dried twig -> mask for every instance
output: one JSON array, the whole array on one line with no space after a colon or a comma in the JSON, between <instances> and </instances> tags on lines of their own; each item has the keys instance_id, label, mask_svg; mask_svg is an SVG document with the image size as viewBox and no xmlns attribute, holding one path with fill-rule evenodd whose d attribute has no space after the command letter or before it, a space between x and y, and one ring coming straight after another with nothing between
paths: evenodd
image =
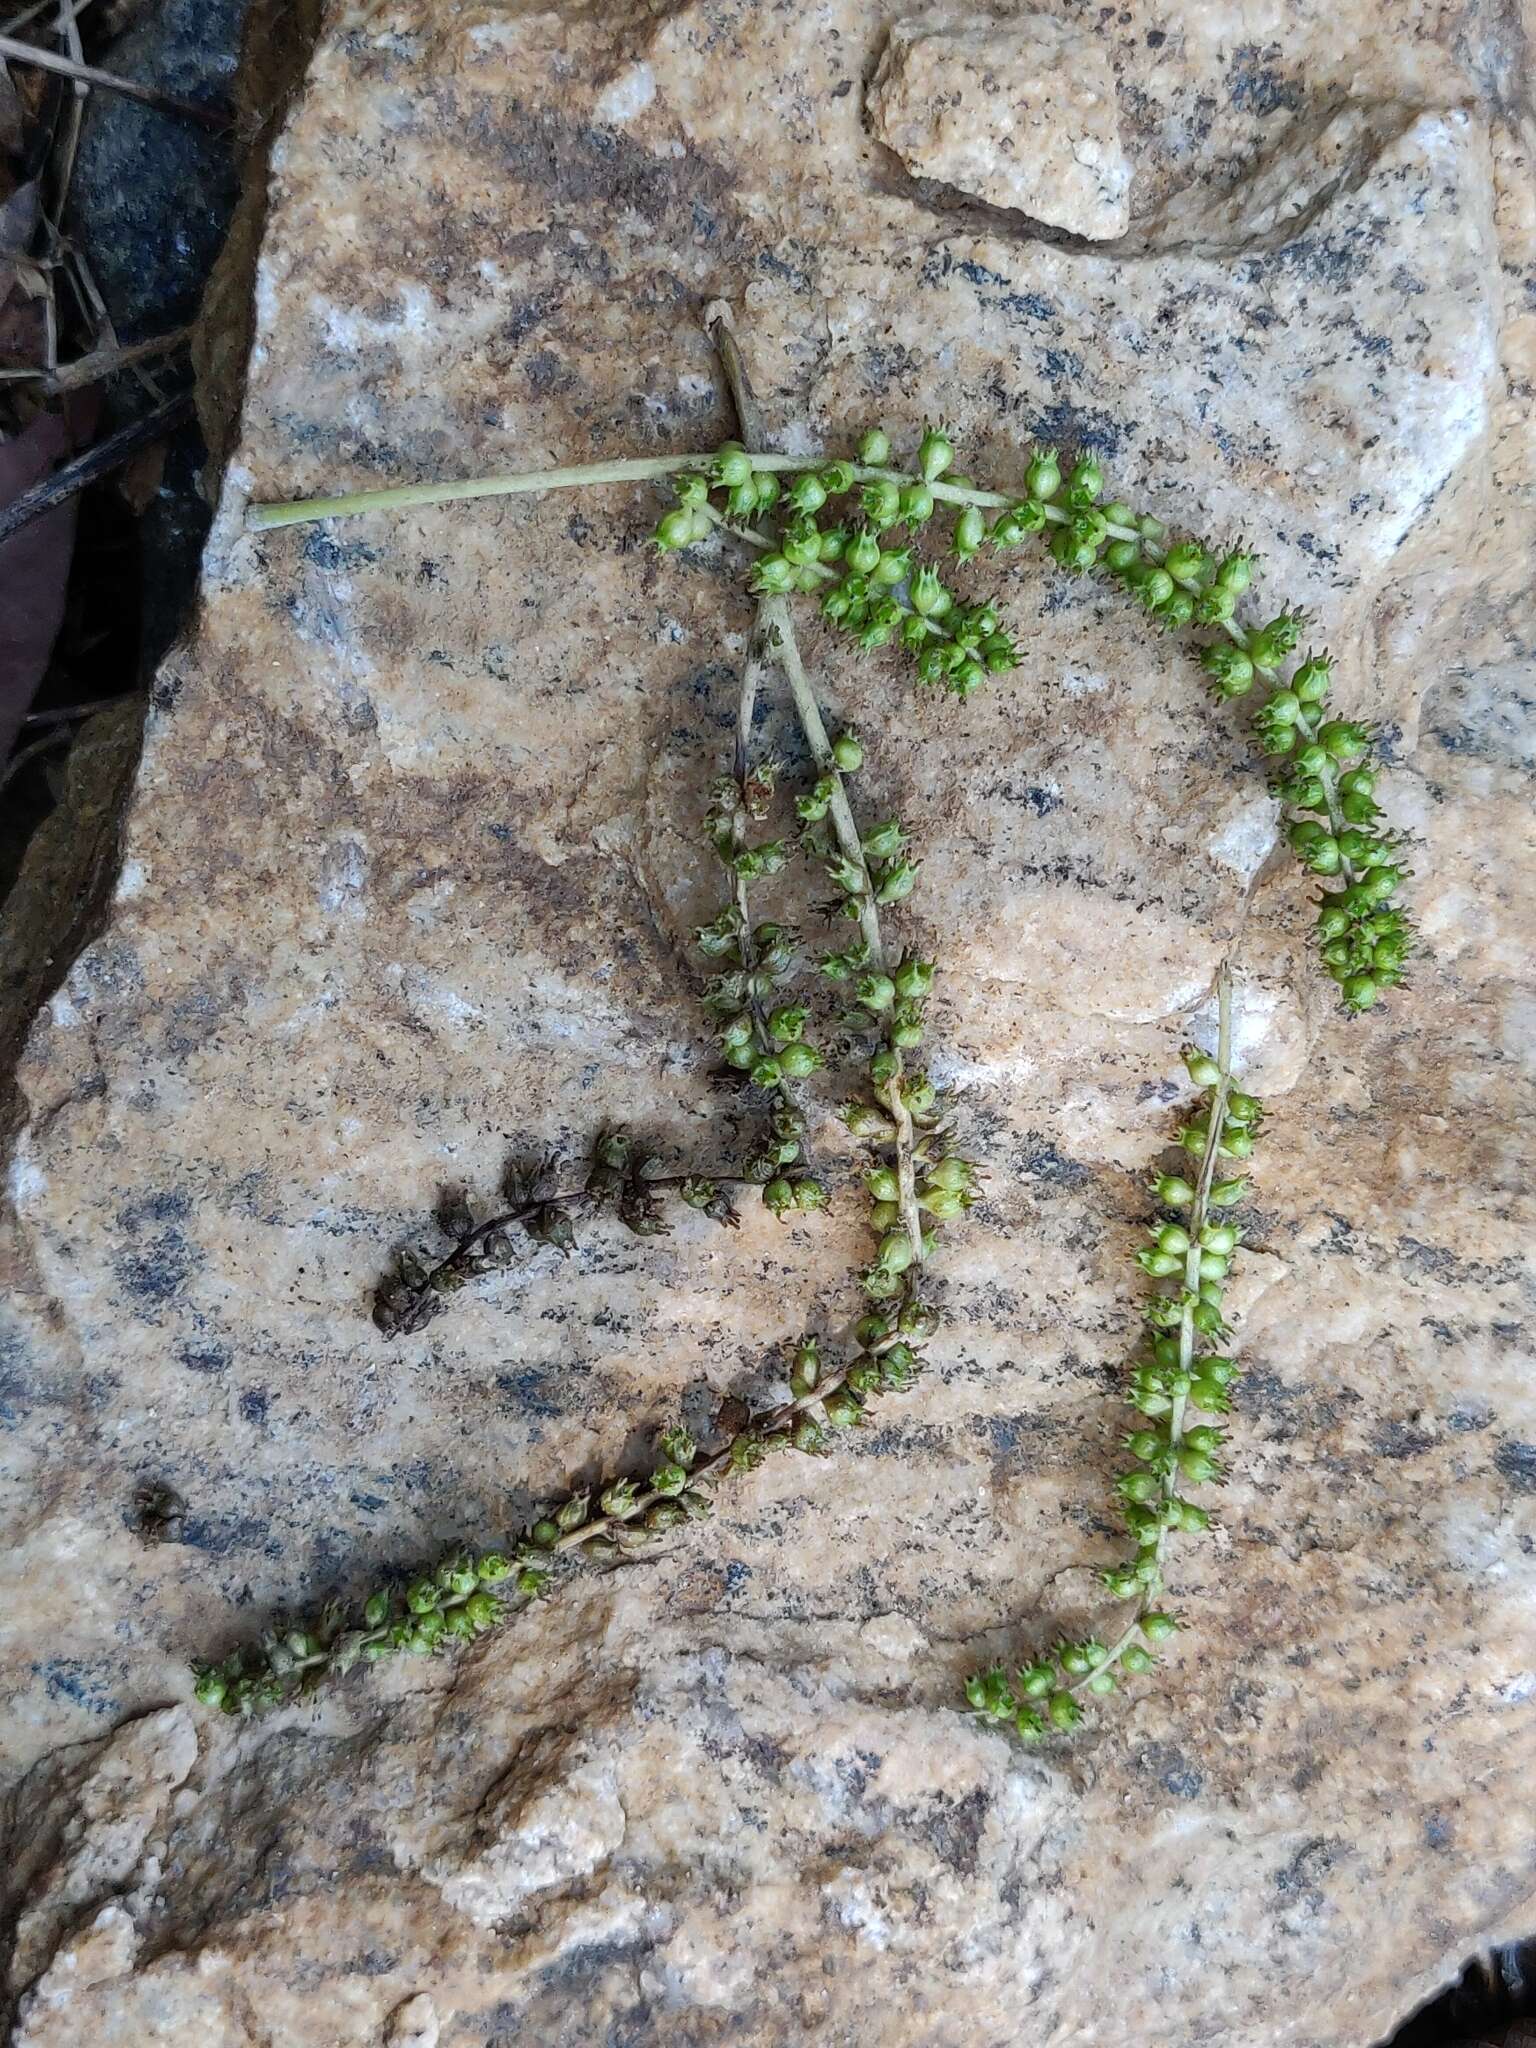
<instances>
[{"instance_id":1,"label":"dried twig","mask_svg":"<svg viewBox=\"0 0 1536 2048\"><path fill-rule=\"evenodd\" d=\"M15 498L0 514L0 544L33 520L122 465L136 452L163 437L192 413L192 396L190 392L171 397L141 419L128 424Z\"/></svg>"},{"instance_id":2,"label":"dried twig","mask_svg":"<svg viewBox=\"0 0 1536 2048\"><path fill-rule=\"evenodd\" d=\"M232 123L229 115L141 83L5 35L0 35L0 59L46 70L66 78L131 97L160 111L180 115L213 132L224 132Z\"/></svg>"},{"instance_id":3,"label":"dried twig","mask_svg":"<svg viewBox=\"0 0 1536 2048\"><path fill-rule=\"evenodd\" d=\"M0 372L0 379L7 381L41 381L49 395L57 395L101 382L114 375L174 352L188 345L192 332L190 325L131 344L99 347L69 363L59 365L52 373L40 368Z\"/></svg>"}]
</instances>

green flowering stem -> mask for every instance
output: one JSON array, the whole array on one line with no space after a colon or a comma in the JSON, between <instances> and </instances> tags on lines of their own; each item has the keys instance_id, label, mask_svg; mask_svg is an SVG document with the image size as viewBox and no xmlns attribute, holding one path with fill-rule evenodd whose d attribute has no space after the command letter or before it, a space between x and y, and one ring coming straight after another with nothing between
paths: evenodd
<instances>
[{"instance_id":1,"label":"green flowering stem","mask_svg":"<svg viewBox=\"0 0 1536 2048\"><path fill-rule=\"evenodd\" d=\"M1185 1055L1191 1078L1205 1091L1202 1112L1178 1134L1183 1152L1200 1160L1193 1185L1180 1171L1160 1174L1153 1184L1160 1203L1175 1214L1152 1225L1149 1246L1137 1256L1144 1271L1174 1291L1159 1291L1146 1305L1151 1349L1133 1373L1130 1400L1141 1421L1125 1440L1135 1463L1116 1480L1123 1515L1137 1549L1133 1561L1101 1574L1108 1591L1133 1603L1128 1619L1110 1642L1064 1640L1011 1676L999 1665L973 1675L965 1687L969 1705L986 1721L1009 1723L1026 1742L1078 1725L1081 1695L1112 1693L1121 1677L1144 1673L1180 1622L1160 1606L1170 1535L1209 1527L1209 1512L1184 1497L1182 1487L1218 1481L1225 1475L1216 1457L1226 1433L1211 1423L1190 1423L1191 1410L1224 1415L1237 1368L1226 1356L1201 1355L1205 1344L1226 1334L1221 1298L1240 1232L1222 1216L1247 1190L1242 1178L1220 1178L1223 1160L1250 1157L1263 1115L1262 1105L1232 1086L1231 968L1224 960L1217 975L1218 1043L1214 1058L1191 1048Z\"/></svg>"},{"instance_id":2,"label":"green flowering stem","mask_svg":"<svg viewBox=\"0 0 1536 2048\"><path fill-rule=\"evenodd\" d=\"M402 485L315 498L249 505L245 523L251 531L269 531L298 524L513 495L533 495L554 491L651 482L707 466L714 458L714 450L561 466L538 470ZM930 487L937 498L956 505L998 509L1012 502L1006 494L974 487L937 483ZM755 452L754 467L770 474L797 472L813 465L807 457ZM916 482L916 478L887 466L852 465L854 481Z\"/></svg>"},{"instance_id":3,"label":"green flowering stem","mask_svg":"<svg viewBox=\"0 0 1536 2048\"><path fill-rule=\"evenodd\" d=\"M1201 1300L1202 1239L1213 1222L1210 1199L1221 1155L1227 1108L1232 1089L1231 1062L1232 1051L1231 978L1229 962L1224 958L1217 972L1218 1040L1215 1061L1218 1072L1209 1100L1207 1134L1186 1227L1188 1247L1184 1256L1183 1297L1178 1327L1178 1368L1170 1396L1171 1406L1167 1419L1167 1439L1174 1458L1172 1470L1163 1477L1162 1506L1178 1497L1177 1457L1183 1448L1197 1343L1195 1312ZM1162 1569L1172 1526L1165 1519L1158 1525L1151 1553L1157 1572L1143 1588L1125 1630L1095 1663L1068 1688L1074 1695L1090 1689L1094 1678L1118 1665L1126 1649L1143 1635L1146 1616L1157 1609L1162 1589Z\"/></svg>"},{"instance_id":4,"label":"green flowering stem","mask_svg":"<svg viewBox=\"0 0 1536 2048\"><path fill-rule=\"evenodd\" d=\"M849 1365L823 1372L815 1340L807 1340L796 1353L790 1396L749 1416L705 1459L687 1430L670 1428L659 1439L657 1461L648 1483L624 1477L569 1497L540 1516L508 1552L460 1550L401 1585L379 1587L351 1614L334 1602L307 1623L269 1628L258 1644L196 1668L196 1697L205 1706L248 1717L307 1697L360 1662L374 1664L396 1655L426 1655L481 1637L556 1590L562 1560L617 1562L623 1556L646 1552L672 1529L709 1517L718 1483L753 1471L770 1456L786 1450L823 1455L840 1426L851 1378L858 1376L861 1401L880 1393L906 1391L916 1375L907 1329L870 1338ZM810 1413L819 1407L829 1418L825 1427Z\"/></svg>"}]
</instances>

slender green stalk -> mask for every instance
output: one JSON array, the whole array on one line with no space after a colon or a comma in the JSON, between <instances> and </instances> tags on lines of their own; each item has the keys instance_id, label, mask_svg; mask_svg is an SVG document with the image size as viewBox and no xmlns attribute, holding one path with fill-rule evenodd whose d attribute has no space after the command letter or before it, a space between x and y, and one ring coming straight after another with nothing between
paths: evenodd
<instances>
[{"instance_id":1,"label":"slender green stalk","mask_svg":"<svg viewBox=\"0 0 1536 2048\"><path fill-rule=\"evenodd\" d=\"M650 482L706 467L714 460L714 450L663 456L623 458L611 461L395 486L300 500L250 504L245 523L251 531L268 531L299 524L507 496ZM1013 502L1006 493L974 486L939 482L931 486L935 498L948 504L996 510ZM854 481L862 483L886 481L905 486L919 481L911 474L885 465L851 464ZM753 455L756 469L778 475L806 470L808 458L763 452ZM1054 508L1047 516L1053 522L1064 521L1069 515Z\"/></svg>"},{"instance_id":2,"label":"slender green stalk","mask_svg":"<svg viewBox=\"0 0 1536 2048\"><path fill-rule=\"evenodd\" d=\"M1193 1185L1178 1171L1158 1175L1152 1187L1171 1215L1151 1226L1151 1244L1137 1258L1148 1275L1173 1287L1149 1301L1150 1351L1133 1373L1130 1400L1143 1420L1124 1440L1135 1462L1116 1482L1123 1513L1137 1549L1133 1561L1101 1574L1109 1592L1132 1603L1130 1613L1107 1644L1095 1638L1062 1641L1010 1676L1000 1664L972 1676L965 1691L970 1705L984 1720L1009 1724L1028 1742L1051 1730L1070 1731L1081 1718L1080 1696L1111 1693L1124 1678L1150 1669L1158 1646L1181 1624L1161 1606L1167 1548L1174 1532L1200 1532L1211 1525L1208 1512L1183 1496L1183 1486L1219 1480L1224 1474L1216 1457L1226 1433L1208 1422L1190 1423L1191 1410L1223 1415L1237 1369L1229 1357L1201 1355L1207 1341L1226 1335L1221 1298L1240 1233L1221 1213L1243 1198L1245 1183L1220 1176L1222 1160L1250 1157L1263 1112L1261 1103L1235 1089L1232 1077L1232 996L1230 966L1224 960L1217 974L1218 1040L1214 1058L1192 1049L1185 1055L1192 1078L1206 1091L1202 1114L1180 1129L1180 1147L1200 1160Z\"/></svg>"}]
</instances>

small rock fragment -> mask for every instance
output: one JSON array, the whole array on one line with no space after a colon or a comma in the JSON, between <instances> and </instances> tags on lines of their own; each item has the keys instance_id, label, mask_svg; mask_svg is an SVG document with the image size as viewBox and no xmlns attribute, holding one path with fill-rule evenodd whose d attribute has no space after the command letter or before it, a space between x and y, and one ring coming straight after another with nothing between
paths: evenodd
<instances>
[{"instance_id":1,"label":"small rock fragment","mask_svg":"<svg viewBox=\"0 0 1536 2048\"><path fill-rule=\"evenodd\" d=\"M1131 171L1121 146L1115 81L1105 52L1093 37L1051 17L1029 14L1010 21L978 20L932 11L893 26L867 101L872 130L917 175L945 182L970 195L1092 239L1111 239L1126 232Z\"/></svg>"},{"instance_id":2,"label":"small rock fragment","mask_svg":"<svg viewBox=\"0 0 1536 2048\"><path fill-rule=\"evenodd\" d=\"M426 1993L419 1993L406 2000L391 2013L385 2027L384 2040L387 2048L438 2048L440 2033L439 2018L431 1998Z\"/></svg>"}]
</instances>

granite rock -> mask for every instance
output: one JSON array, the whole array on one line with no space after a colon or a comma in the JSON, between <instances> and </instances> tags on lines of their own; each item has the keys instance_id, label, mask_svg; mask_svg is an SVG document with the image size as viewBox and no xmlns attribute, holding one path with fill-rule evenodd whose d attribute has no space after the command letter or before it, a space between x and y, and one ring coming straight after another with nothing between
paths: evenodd
<instances>
[{"instance_id":1,"label":"granite rock","mask_svg":"<svg viewBox=\"0 0 1536 2048\"><path fill-rule=\"evenodd\" d=\"M1529 1351L1533 1066L1530 404L1536 226L1514 32L1494 10L1240 0L1166 16L1133 4L1095 34L1116 77L1139 214L1112 249L1066 247L893 170L862 107L890 25L867 0L511 9L411 0L331 15L273 158L246 393L191 638L159 675L108 910L29 1027L7 1111L0 1742L11 1776L3 1917L23 2048L533 2040L683 2044L1242 2041L1244 2048L1365 2048L1487 1941L1531 1927L1528 1787L1536 1767L1536 1416ZM490 1195L509 1152L578 1155L601 1122L630 1123L678 1159L741 1142L701 1030L689 928L713 903L695 822L728 736L751 611L724 555L656 559L648 492L504 501L255 537L247 499L718 442L730 421L700 313L731 298L779 444L813 451L880 416L903 437L942 411L972 472L1011 477L1032 436L1094 449L1118 490L1179 523L1260 543L1269 588L1313 610L1349 706L1381 722L1426 945L1410 991L1349 1024L1309 959L1310 910L1243 724L1116 596L1020 561L972 567L1025 639L1025 665L964 706L914 697L897 663L806 637L835 708L868 738L867 798L908 817L925 865L903 934L945 961L935 1061L993 1178L941 1273L949 1320L928 1377L833 1464L771 1462L652 1565L596 1577L455 1661L353 1676L313 1707L238 1729L191 1709L187 1660L469 1535L504 1537L556 1490L637 1459L654 1427L777 1387L785 1342L846 1314L857 1205L781 1228L755 1210L730 1240L695 1216L647 1245L597 1227L567 1264L538 1252L393 1347L367 1321L373 1280L451 1181ZM1243 1068L1273 1105L1238 1312L1245 1380L1218 1536L1180 1551L1174 1597L1193 1623L1168 1660L1066 1748L1026 1757L954 1710L965 1671L1097 1618L1145 1185L1186 1089L1177 1053L1235 944ZM145 1542L133 1500L150 1483L185 1501L172 1541ZM800 758L776 697L762 743ZM788 876L775 907L812 918Z\"/></svg>"},{"instance_id":2,"label":"granite rock","mask_svg":"<svg viewBox=\"0 0 1536 2048\"><path fill-rule=\"evenodd\" d=\"M1131 171L1121 145L1114 76L1104 44L1094 34L1047 15L1029 14L991 20L966 13L929 13L898 22L892 28L867 98L872 132L916 175L943 182L966 194L1087 238L1106 241L1126 232Z\"/></svg>"}]
</instances>

